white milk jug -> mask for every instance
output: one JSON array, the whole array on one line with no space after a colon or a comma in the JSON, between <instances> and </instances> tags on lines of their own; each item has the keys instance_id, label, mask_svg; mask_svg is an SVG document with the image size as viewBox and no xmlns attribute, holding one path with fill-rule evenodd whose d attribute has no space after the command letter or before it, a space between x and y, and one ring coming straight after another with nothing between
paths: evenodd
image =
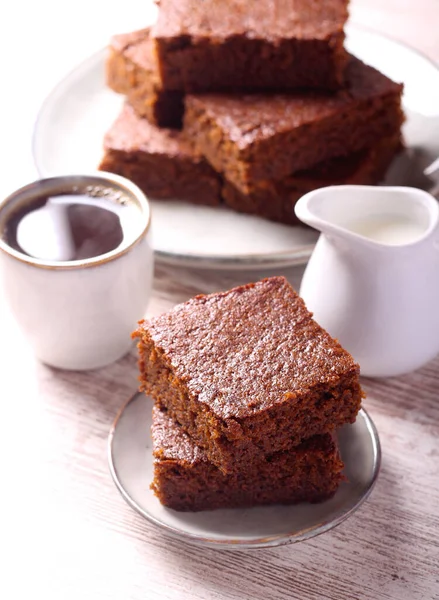
<instances>
[{"instance_id":1,"label":"white milk jug","mask_svg":"<svg viewBox=\"0 0 439 600\"><path fill-rule=\"evenodd\" d=\"M433 358L439 351L439 206L433 196L419 189L403 187L333 186L309 192L296 203L296 214L300 220L321 232L320 236L303 277L300 293L316 320L351 353L360 365L362 375L374 377L395 376L415 370Z\"/></svg>"}]
</instances>

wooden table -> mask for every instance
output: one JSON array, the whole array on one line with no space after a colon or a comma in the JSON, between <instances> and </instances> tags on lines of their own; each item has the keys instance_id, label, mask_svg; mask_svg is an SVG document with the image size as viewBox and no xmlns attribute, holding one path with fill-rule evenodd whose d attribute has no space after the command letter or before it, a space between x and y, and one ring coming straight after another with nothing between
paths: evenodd
<instances>
[{"instance_id":1,"label":"wooden table","mask_svg":"<svg viewBox=\"0 0 439 600\"><path fill-rule=\"evenodd\" d=\"M2 418L0 439L1 475L0 547L2 551L0 597L6 600L36 597L48 600L148 599L207 600L365 599L430 600L439 597L439 358L415 374L389 380L363 380L368 395L365 405L379 429L383 451L382 471L372 496L358 512L336 529L309 542L274 549L245 551L220 551L196 547L169 537L134 513L123 501L112 482L108 471L106 449L108 431L119 407L136 388L137 371L135 353L98 372L78 373L55 371L37 362L0 298L0 339ZM404 40L439 61L439 38L437 34L438 0L353 0L352 20ZM158 265L149 313L154 315L197 293L223 289L273 273L199 271ZM64 33L69 43L64 45L58 28L52 29L45 23L46 38L33 26L43 21L21 18L26 3L13 3L8 31L15 41L18 23L22 34L39 35L40 45L31 46L38 57L45 47L40 40L56 40L73 64L72 35L83 50L91 48L91 24L87 21L83 29L88 45L69 26ZM22 155L12 156L8 144L1 164L10 166L5 175L9 185L21 184L34 176L22 166L29 156L25 147ZM98 1L93 8L84 2L76 9L82 17L95 9L113 16L112 24L102 18L103 32L118 31L118 3ZM16 56L15 65L28 65L31 81L37 68L48 85L47 73L58 74L54 67L38 65L32 51ZM15 112L14 135L8 134L12 145L21 136L29 142L30 131L20 127L18 110L23 107L23 95L12 98L3 99ZM79 22L78 15L45 0L37 4L59 10L58 18ZM281 272L298 286L301 269L285 269ZM24 88L19 68L14 72L15 84ZM3 72L7 74L12 54L7 54ZM35 89L36 100L49 90Z\"/></svg>"}]
</instances>

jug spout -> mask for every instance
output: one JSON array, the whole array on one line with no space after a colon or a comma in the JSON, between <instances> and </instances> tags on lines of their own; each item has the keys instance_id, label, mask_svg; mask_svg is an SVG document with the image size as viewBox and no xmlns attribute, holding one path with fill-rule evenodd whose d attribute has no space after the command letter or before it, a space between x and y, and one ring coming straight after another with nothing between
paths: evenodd
<instances>
[{"instance_id":1,"label":"jug spout","mask_svg":"<svg viewBox=\"0 0 439 600\"><path fill-rule=\"evenodd\" d=\"M418 242L426 238L438 228L439 212L438 203L430 194L418 188L373 186L333 186L309 192L298 201L295 207L296 215L301 221L325 234L344 238L352 242L365 243L369 246L384 245L401 246Z\"/></svg>"}]
</instances>

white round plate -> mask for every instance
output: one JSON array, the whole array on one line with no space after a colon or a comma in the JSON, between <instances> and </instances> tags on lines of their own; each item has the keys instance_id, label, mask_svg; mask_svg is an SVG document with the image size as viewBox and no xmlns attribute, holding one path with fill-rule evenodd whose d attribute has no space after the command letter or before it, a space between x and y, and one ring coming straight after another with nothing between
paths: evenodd
<instances>
[{"instance_id":1,"label":"white round plate","mask_svg":"<svg viewBox=\"0 0 439 600\"><path fill-rule=\"evenodd\" d=\"M154 243L157 259L167 263L216 268L246 268L271 267L306 263L317 239L317 232L297 226L287 226L232 212L227 209L196 206L177 201L152 201ZM105 86L105 63L106 51L102 50L73 71L53 90L42 107L35 127L33 149L35 163L41 177L94 171L101 160L103 138L122 105L123 99ZM349 26L346 45L349 51L394 79L405 83L404 103L408 118L405 127L406 146L420 150L419 159L408 169L405 159L399 166L398 159L386 182L395 185L418 185L417 181L413 182L413 169L419 174L439 153L439 69L426 58L407 47L374 33Z\"/></svg>"},{"instance_id":2,"label":"white round plate","mask_svg":"<svg viewBox=\"0 0 439 600\"><path fill-rule=\"evenodd\" d=\"M361 410L354 424L343 426L337 433L341 456L345 464L344 473L348 480L341 484L334 498L319 504L302 504L290 506L270 506L247 509L227 509L198 512L179 512L163 507L150 488L153 475L152 441L150 433L153 401L139 392L124 407L118 416L109 435L109 460L110 470L117 487L128 504L143 516L167 532L187 541L216 547L233 548L252 548L273 546L302 541L323 533L338 525L352 514L370 494L379 472L381 456L378 434L372 421L365 411Z\"/></svg>"}]
</instances>

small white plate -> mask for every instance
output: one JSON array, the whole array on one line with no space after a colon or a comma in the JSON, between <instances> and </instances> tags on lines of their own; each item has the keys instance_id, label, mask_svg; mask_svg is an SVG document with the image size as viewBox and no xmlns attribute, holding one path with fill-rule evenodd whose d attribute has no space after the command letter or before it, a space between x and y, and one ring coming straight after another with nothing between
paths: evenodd
<instances>
[{"instance_id":1,"label":"small white plate","mask_svg":"<svg viewBox=\"0 0 439 600\"><path fill-rule=\"evenodd\" d=\"M220 208L196 206L176 201L152 201L154 244L157 259L168 263L192 266L223 268L241 268L276 267L306 263L313 249L317 236L316 232L299 226L287 226ZM91 172L96 169L102 154L102 140L121 107L123 98L109 90L105 84L105 51L101 51L76 68L53 90L42 107L35 127L33 149L35 163L42 178L63 174ZM426 58L407 47L377 34L348 26L346 44L349 51L395 80L405 83L404 103L408 117L404 130L408 147L419 149L420 155L413 166L418 173L439 155L439 69ZM399 166L397 160L387 182L394 185L418 185L405 161Z\"/></svg>"},{"instance_id":2,"label":"small white plate","mask_svg":"<svg viewBox=\"0 0 439 600\"><path fill-rule=\"evenodd\" d=\"M248 509L226 509L192 513L175 511L162 506L150 488L153 475L152 441L150 433L153 401L139 392L123 408L116 419L109 436L109 463L112 476L120 492L129 505L140 514L167 532L187 541L221 548L252 548L274 546L303 541L332 529L351 515L370 494L379 472L381 456L380 444L376 428L367 414L362 408L354 425L343 426L337 433L341 456L345 464L346 482L342 483L332 499L320 504L302 504L290 506L271 506Z\"/></svg>"}]
</instances>

